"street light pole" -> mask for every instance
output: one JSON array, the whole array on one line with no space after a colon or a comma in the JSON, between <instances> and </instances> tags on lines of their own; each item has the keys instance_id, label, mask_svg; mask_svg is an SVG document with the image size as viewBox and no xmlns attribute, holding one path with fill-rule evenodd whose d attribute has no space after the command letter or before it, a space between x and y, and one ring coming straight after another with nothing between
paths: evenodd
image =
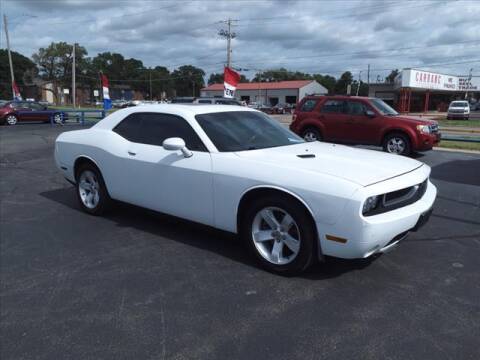
<instances>
[{"instance_id":1,"label":"street light pole","mask_svg":"<svg viewBox=\"0 0 480 360\"><path fill-rule=\"evenodd\" d=\"M11 79L12 99L15 99L14 80L13 64L12 62L10 46L9 35L8 31L7 18L5 13L3 16L5 32L7 45L7 49L9 62L10 71Z\"/></svg>"},{"instance_id":2,"label":"street light pole","mask_svg":"<svg viewBox=\"0 0 480 360\"><path fill-rule=\"evenodd\" d=\"M76 108L76 53L75 49L76 47L76 43L73 44L72 57L72 100L73 108Z\"/></svg>"}]
</instances>

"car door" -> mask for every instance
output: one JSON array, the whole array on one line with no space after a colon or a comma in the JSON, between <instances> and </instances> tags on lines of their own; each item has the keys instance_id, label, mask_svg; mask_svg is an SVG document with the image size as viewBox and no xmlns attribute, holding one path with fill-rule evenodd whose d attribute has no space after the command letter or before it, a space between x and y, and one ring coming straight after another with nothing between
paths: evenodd
<instances>
[{"instance_id":1,"label":"car door","mask_svg":"<svg viewBox=\"0 0 480 360\"><path fill-rule=\"evenodd\" d=\"M123 167L120 163L121 173L115 181L118 192L123 200L137 205L213 226L213 182L211 157L201 140L186 120L176 115L155 113L137 113L131 115L122 121L114 130L121 136L126 129L130 134L130 138L125 144L125 153L122 157ZM179 151L166 151L162 146L163 141L171 137L180 137L185 141L187 148L192 151L193 156L187 158ZM138 130L132 131L132 123L136 124Z\"/></svg>"},{"instance_id":2,"label":"car door","mask_svg":"<svg viewBox=\"0 0 480 360\"><path fill-rule=\"evenodd\" d=\"M347 100L345 108L348 117L346 123L345 133L348 138L348 142L358 144L375 144L377 140L380 129L381 122L379 117L367 116L367 110L373 111L368 105L361 101L351 99L353 100Z\"/></svg>"},{"instance_id":3,"label":"car door","mask_svg":"<svg viewBox=\"0 0 480 360\"><path fill-rule=\"evenodd\" d=\"M329 141L346 142L345 130L346 124L348 117L345 112L345 101L340 99L329 99L324 102L320 108L319 119L324 126L324 140Z\"/></svg>"},{"instance_id":4,"label":"car door","mask_svg":"<svg viewBox=\"0 0 480 360\"><path fill-rule=\"evenodd\" d=\"M29 107L31 110L30 115L29 113L30 120L42 121L46 121L49 120L49 112L44 110L44 107L37 103L29 103Z\"/></svg>"},{"instance_id":5,"label":"car door","mask_svg":"<svg viewBox=\"0 0 480 360\"><path fill-rule=\"evenodd\" d=\"M29 106L28 103L24 102L15 102L13 104L18 121L30 121L31 119L31 113L32 111Z\"/></svg>"}]
</instances>

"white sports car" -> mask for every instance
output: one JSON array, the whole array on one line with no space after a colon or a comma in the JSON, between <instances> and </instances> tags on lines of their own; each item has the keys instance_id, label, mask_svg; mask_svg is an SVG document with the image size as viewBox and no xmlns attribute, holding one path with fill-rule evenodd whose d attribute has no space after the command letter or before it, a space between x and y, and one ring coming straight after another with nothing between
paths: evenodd
<instances>
[{"instance_id":1,"label":"white sports car","mask_svg":"<svg viewBox=\"0 0 480 360\"><path fill-rule=\"evenodd\" d=\"M55 154L56 162L66 179L75 184L81 207L90 214L101 214L114 199L201 223L239 234L258 261L269 270L284 274L297 274L325 255L343 258L362 258L391 249L411 231L415 231L428 220L436 195L436 187L429 181L430 167L415 160L379 152L320 142L306 142L263 113L244 107L220 105L188 105L167 104L135 107L116 111L89 129L65 132L56 139Z\"/></svg>"}]
</instances>

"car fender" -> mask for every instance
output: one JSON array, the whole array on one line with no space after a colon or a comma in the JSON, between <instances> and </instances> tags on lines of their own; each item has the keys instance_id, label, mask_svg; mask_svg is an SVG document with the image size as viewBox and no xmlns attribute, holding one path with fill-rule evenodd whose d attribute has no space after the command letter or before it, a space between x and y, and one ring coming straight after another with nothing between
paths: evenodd
<instances>
[{"instance_id":1,"label":"car fender","mask_svg":"<svg viewBox=\"0 0 480 360\"><path fill-rule=\"evenodd\" d=\"M379 141L380 146L383 142L383 140L387 133L394 132L398 132L405 133L409 138L411 142L412 148L414 149L418 147L418 138L416 133L409 127L404 127L395 126L391 127L383 128Z\"/></svg>"},{"instance_id":2,"label":"car fender","mask_svg":"<svg viewBox=\"0 0 480 360\"><path fill-rule=\"evenodd\" d=\"M319 121L316 119L312 118L308 118L304 120L299 124L298 133L300 134L308 127L313 127L318 128L321 133L323 137L325 133L325 128L323 124Z\"/></svg>"}]
</instances>

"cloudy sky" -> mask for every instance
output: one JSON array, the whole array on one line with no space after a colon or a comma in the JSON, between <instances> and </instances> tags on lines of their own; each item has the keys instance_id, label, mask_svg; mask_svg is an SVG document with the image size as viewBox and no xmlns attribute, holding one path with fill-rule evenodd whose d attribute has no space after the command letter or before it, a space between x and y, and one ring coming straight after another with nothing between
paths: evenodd
<instances>
[{"instance_id":1,"label":"cloudy sky","mask_svg":"<svg viewBox=\"0 0 480 360\"><path fill-rule=\"evenodd\" d=\"M354 1L350 0L334 1L247 0L229 1L200 0L154 1L61 0L53 1L30 0L0 0L2 12L8 16L12 49L30 57L38 48L55 41L76 42L86 47L90 57L105 51L122 53L126 57L134 57L143 61L146 66L164 65L172 69L184 64L191 64L201 67L208 73L221 71L226 59L226 41L218 35L218 31L227 26L221 22L229 18L234 19L233 62L234 67L251 70L245 73L249 78L258 70L283 67L293 70L338 75L348 69L357 76L361 70L363 80L369 63L371 68L371 79L383 78L392 68L414 67L456 74L466 74L473 68L473 75L480 75L480 1L462 1L426 0L416 1L376 0ZM5 35L2 27L0 47L5 47Z\"/></svg>"}]
</instances>

